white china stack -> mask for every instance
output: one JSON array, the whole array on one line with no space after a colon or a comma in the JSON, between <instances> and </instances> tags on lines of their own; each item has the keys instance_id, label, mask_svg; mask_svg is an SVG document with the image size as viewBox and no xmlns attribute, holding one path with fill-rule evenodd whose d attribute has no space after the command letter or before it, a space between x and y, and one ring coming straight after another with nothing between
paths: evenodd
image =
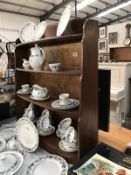
<instances>
[{"instance_id":1,"label":"white china stack","mask_svg":"<svg viewBox=\"0 0 131 175\"><path fill-rule=\"evenodd\" d=\"M43 110L43 111L38 121L37 122L37 127L39 134L39 135L46 136L51 135L53 132L54 134L55 128L56 127L52 126L50 113L48 109L47 109Z\"/></svg>"}]
</instances>

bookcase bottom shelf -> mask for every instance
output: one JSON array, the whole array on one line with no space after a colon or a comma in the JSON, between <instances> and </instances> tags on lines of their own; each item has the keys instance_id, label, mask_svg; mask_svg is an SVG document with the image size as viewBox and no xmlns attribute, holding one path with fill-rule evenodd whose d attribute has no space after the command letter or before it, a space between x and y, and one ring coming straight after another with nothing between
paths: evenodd
<instances>
[{"instance_id":1,"label":"bookcase bottom shelf","mask_svg":"<svg viewBox=\"0 0 131 175\"><path fill-rule=\"evenodd\" d=\"M40 136L40 147L44 148L44 149L50 153L59 155L60 156L64 158L65 158L68 163L73 163L73 164L77 162L78 160L78 152L71 153L62 151L59 147L58 144L60 140L60 139L55 136L56 135L53 135L49 136L45 136L47 137Z\"/></svg>"}]
</instances>

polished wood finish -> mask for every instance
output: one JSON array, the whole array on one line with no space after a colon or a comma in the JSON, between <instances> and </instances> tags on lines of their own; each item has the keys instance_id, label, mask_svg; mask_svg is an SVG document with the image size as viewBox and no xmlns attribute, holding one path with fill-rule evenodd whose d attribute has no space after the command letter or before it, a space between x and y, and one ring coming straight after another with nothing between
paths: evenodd
<instances>
[{"instance_id":1,"label":"polished wood finish","mask_svg":"<svg viewBox=\"0 0 131 175\"><path fill-rule=\"evenodd\" d=\"M110 56L111 60L113 60L117 62L120 61L131 61L131 47L119 47L117 48L110 48Z\"/></svg>"},{"instance_id":2,"label":"polished wood finish","mask_svg":"<svg viewBox=\"0 0 131 175\"><path fill-rule=\"evenodd\" d=\"M30 96L24 95L26 96L18 95L16 97L16 108L18 118L22 115L25 107L29 105L29 103L33 103L37 109L38 113L37 117L39 117L43 108L49 109L52 114L52 118L54 126L57 127L58 123L63 119L67 117L72 118L74 126L78 132L78 136L79 148L78 152L74 153L67 153L60 150L58 146L59 139L54 135L47 137L40 137L40 146L41 146L50 152L57 154L65 158L68 162L73 163L77 161L88 151L97 144L98 138L98 69L97 64L98 52L97 48L98 38L98 27L97 22L93 20L85 21L83 33L74 34L58 37L53 36L43 39L26 43L18 44L15 51L16 59L16 90L20 89L22 84L27 83L31 85L36 84L48 88L50 98L46 101L36 101L31 99ZM44 49L46 53L46 60L44 65L41 71L25 70L21 68L23 58L29 59L30 53L30 48L35 46L35 44ZM69 93L71 98L75 98L80 100L80 107L72 110L66 111L51 108L51 103L53 100L58 99L59 94L64 92ZM54 62L61 62L62 66L61 71L54 73L49 68L49 64Z\"/></svg>"},{"instance_id":3,"label":"polished wood finish","mask_svg":"<svg viewBox=\"0 0 131 175\"><path fill-rule=\"evenodd\" d=\"M124 128L115 124L112 124L111 122L110 127L110 128L109 132L105 132L100 130L99 133L99 142L102 142L110 146L111 146L116 149L120 151L124 152L127 147L127 145L130 141L131 143L131 130L130 130L126 128Z\"/></svg>"}]
</instances>

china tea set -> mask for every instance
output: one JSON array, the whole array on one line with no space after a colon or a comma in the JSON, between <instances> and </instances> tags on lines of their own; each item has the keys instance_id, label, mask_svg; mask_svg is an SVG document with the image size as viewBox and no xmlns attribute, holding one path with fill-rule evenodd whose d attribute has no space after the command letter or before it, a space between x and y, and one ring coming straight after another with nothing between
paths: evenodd
<instances>
[{"instance_id":1,"label":"china tea set","mask_svg":"<svg viewBox=\"0 0 131 175\"><path fill-rule=\"evenodd\" d=\"M25 70L29 70L31 68L34 70L42 70L43 65L45 61L46 54L44 49L39 47L36 43L34 48L33 46L30 50L30 56L28 61L26 58L23 58L23 63L22 65ZM59 71L61 67L61 63L51 63L50 65L49 63L49 68L50 68L52 72L56 72Z\"/></svg>"},{"instance_id":2,"label":"china tea set","mask_svg":"<svg viewBox=\"0 0 131 175\"><path fill-rule=\"evenodd\" d=\"M29 84L23 84L22 86L21 84L21 89L17 91L17 94L22 95L27 95L31 94L30 98L34 100L38 100L41 101L45 100L49 98L48 93L48 89L46 87L42 87L36 84L32 85L32 89Z\"/></svg>"},{"instance_id":3,"label":"china tea set","mask_svg":"<svg viewBox=\"0 0 131 175\"><path fill-rule=\"evenodd\" d=\"M56 132L56 135L62 139L59 142L59 148L64 151L67 152L74 152L78 150L78 139L77 132L73 126L71 126L72 120L71 118L66 118L61 121L60 122L58 126L58 128Z\"/></svg>"}]
</instances>

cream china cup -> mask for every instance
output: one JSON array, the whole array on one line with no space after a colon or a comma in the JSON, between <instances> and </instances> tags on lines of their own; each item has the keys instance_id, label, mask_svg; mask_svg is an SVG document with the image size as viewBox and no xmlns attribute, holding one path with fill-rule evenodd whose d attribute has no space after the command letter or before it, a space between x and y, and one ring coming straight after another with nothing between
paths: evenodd
<instances>
[{"instance_id":1,"label":"cream china cup","mask_svg":"<svg viewBox=\"0 0 131 175\"><path fill-rule=\"evenodd\" d=\"M61 105L66 105L70 102L69 99L69 94L67 93L63 93L59 95L60 102L58 103Z\"/></svg>"},{"instance_id":2,"label":"cream china cup","mask_svg":"<svg viewBox=\"0 0 131 175\"><path fill-rule=\"evenodd\" d=\"M33 89L31 93L34 98L41 99L47 96L48 92L48 90L45 86L44 88L39 86L40 85L35 85L37 84L33 85Z\"/></svg>"},{"instance_id":3,"label":"cream china cup","mask_svg":"<svg viewBox=\"0 0 131 175\"><path fill-rule=\"evenodd\" d=\"M70 126L67 130L63 138L62 138L65 142L70 143L76 143L78 139L77 132L74 127Z\"/></svg>"},{"instance_id":4,"label":"cream china cup","mask_svg":"<svg viewBox=\"0 0 131 175\"><path fill-rule=\"evenodd\" d=\"M31 120L32 121L36 120L35 119L34 105L32 103L27 107L29 108L26 108L24 113L23 116L24 117L25 117Z\"/></svg>"},{"instance_id":5,"label":"cream china cup","mask_svg":"<svg viewBox=\"0 0 131 175\"><path fill-rule=\"evenodd\" d=\"M29 62L31 66L34 70L41 70L44 62L45 60L45 53L44 49L43 49L39 47L38 46L36 43L35 47L31 48L30 50L31 54L29 58Z\"/></svg>"},{"instance_id":6,"label":"cream china cup","mask_svg":"<svg viewBox=\"0 0 131 175\"><path fill-rule=\"evenodd\" d=\"M49 111L50 110L47 109L43 110L43 111L37 123L37 127L41 130L47 130L49 126L50 124L51 126L51 123Z\"/></svg>"},{"instance_id":7,"label":"cream china cup","mask_svg":"<svg viewBox=\"0 0 131 175\"><path fill-rule=\"evenodd\" d=\"M22 149L20 143L14 138L16 137L12 137L7 143L6 148L7 146L7 149L16 151L20 151Z\"/></svg>"},{"instance_id":8,"label":"cream china cup","mask_svg":"<svg viewBox=\"0 0 131 175\"><path fill-rule=\"evenodd\" d=\"M27 92L31 89L30 88L29 84L25 84L21 85L21 87L23 92Z\"/></svg>"}]
</instances>

